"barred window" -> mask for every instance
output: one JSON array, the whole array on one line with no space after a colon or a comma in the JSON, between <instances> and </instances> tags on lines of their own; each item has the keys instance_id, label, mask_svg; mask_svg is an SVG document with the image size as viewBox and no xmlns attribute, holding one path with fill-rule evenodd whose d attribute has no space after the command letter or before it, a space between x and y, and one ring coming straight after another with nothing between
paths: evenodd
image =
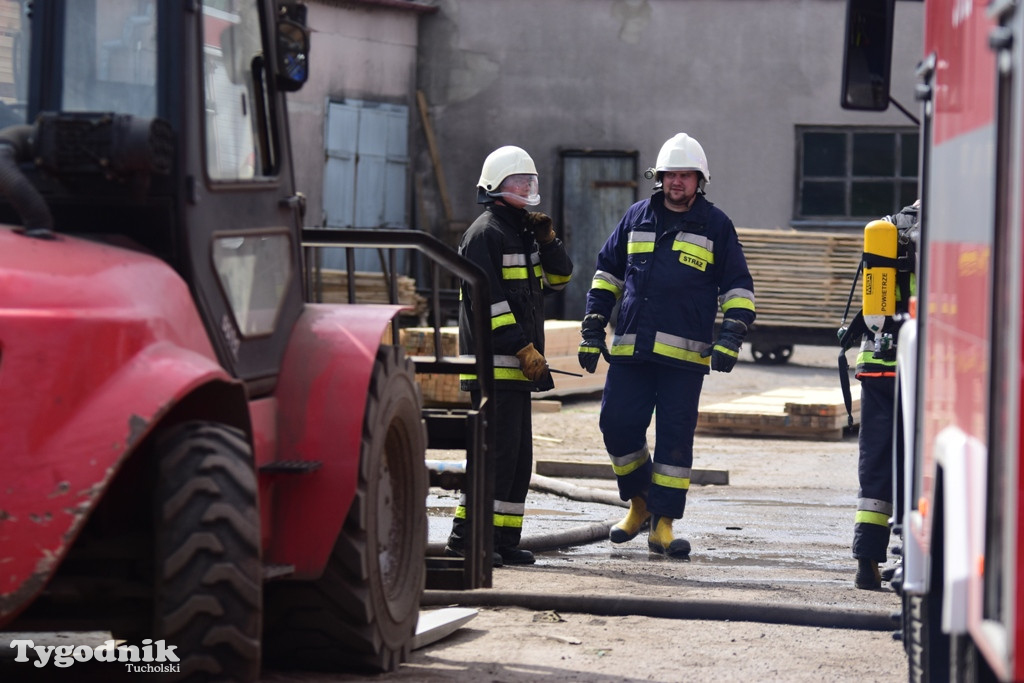
<instances>
[{"instance_id":1,"label":"barred window","mask_svg":"<svg viewBox=\"0 0 1024 683\"><path fill-rule=\"evenodd\" d=\"M852 223L861 224L865 221L895 212L918 198L918 132L912 128L798 127L796 132L798 161L794 218L796 223L808 226L841 226Z\"/></svg>"}]
</instances>

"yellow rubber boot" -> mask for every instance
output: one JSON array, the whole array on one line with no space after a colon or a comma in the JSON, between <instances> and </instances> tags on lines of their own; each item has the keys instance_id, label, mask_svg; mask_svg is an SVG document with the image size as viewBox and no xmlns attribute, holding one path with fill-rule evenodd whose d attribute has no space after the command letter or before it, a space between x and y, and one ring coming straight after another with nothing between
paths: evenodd
<instances>
[{"instance_id":1,"label":"yellow rubber boot","mask_svg":"<svg viewBox=\"0 0 1024 683\"><path fill-rule=\"evenodd\" d=\"M672 558L681 559L688 558L691 548L690 543L685 539L674 539L672 528L673 519L665 517L656 516L651 519L651 528L648 539L649 550L654 553L665 555Z\"/></svg>"},{"instance_id":2,"label":"yellow rubber boot","mask_svg":"<svg viewBox=\"0 0 1024 683\"><path fill-rule=\"evenodd\" d=\"M642 496L635 496L630 501L629 511L623 519L611 527L609 535L610 541L614 543L624 543L635 538L650 518L651 514L647 509L646 502Z\"/></svg>"}]
</instances>

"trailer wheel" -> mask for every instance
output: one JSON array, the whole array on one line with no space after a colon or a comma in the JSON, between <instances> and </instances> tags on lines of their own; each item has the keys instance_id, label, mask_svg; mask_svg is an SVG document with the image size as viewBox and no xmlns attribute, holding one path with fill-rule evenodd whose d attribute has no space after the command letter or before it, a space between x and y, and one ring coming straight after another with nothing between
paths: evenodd
<instances>
[{"instance_id":1,"label":"trailer wheel","mask_svg":"<svg viewBox=\"0 0 1024 683\"><path fill-rule=\"evenodd\" d=\"M333 671L353 669L375 672L393 671L407 657L415 633L425 581L427 469L425 463L426 434L422 420L420 395L412 364L397 347L382 347L378 353L366 401L357 494L320 580L304 582L279 581L267 586L266 661L272 666Z\"/></svg>"},{"instance_id":2,"label":"trailer wheel","mask_svg":"<svg viewBox=\"0 0 1024 683\"><path fill-rule=\"evenodd\" d=\"M180 674L173 679L192 681L223 680L250 683L259 679L262 582L257 486L250 448L241 431L219 424L193 421L180 426L156 443L159 475L155 491L155 583L154 640L164 639L180 658Z\"/></svg>"},{"instance_id":3,"label":"trailer wheel","mask_svg":"<svg viewBox=\"0 0 1024 683\"><path fill-rule=\"evenodd\" d=\"M751 353L755 363L774 365L779 365L787 363L791 357L793 352L793 345L766 346L751 344Z\"/></svg>"}]
</instances>

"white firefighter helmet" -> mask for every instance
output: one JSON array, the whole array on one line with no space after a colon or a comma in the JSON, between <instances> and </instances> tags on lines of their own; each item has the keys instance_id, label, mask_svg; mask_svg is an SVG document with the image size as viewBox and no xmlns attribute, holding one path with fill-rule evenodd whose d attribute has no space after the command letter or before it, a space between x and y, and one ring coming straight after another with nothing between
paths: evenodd
<instances>
[{"instance_id":1,"label":"white firefighter helmet","mask_svg":"<svg viewBox=\"0 0 1024 683\"><path fill-rule=\"evenodd\" d=\"M697 140L684 133L679 133L668 140L664 143L658 155L655 169L658 179L657 188L661 185L661 173L665 171L678 171L691 170L699 172L701 176L698 182L699 188L702 192L710 181L710 176L706 156L702 147Z\"/></svg>"},{"instance_id":2,"label":"white firefighter helmet","mask_svg":"<svg viewBox=\"0 0 1024 683\"><path fill-rule=\"evenodd\" d=\"M541 200L536 193L536 181L537 171L534 162L528 153L520 147L514 146L503 146L490 153L484 161L477 185L478 191L478 202L485 202L508 193L501 192L501 185L508 177L522 175L533 176L532 190L526 198L526 204L535 205Z\"/></svg>"}]
</instances>

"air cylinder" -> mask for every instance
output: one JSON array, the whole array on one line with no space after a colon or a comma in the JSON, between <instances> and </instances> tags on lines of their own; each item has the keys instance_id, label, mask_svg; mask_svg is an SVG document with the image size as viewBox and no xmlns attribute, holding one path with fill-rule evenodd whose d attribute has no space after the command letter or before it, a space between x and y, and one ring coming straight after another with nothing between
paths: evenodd
<instances>
[{"instance_id":1,"label":"air cylinder","mask_svg":"<svg viewBox=\"0 0 1024 683\"><path fill-rule=\"evenodd\" d=\"M865 322L870 332L877 333L881 330L885 316L892 316L896 311L896 267L898 231L893 223L883 220L876 220L867 224L864 230L864 267L862 307Z\"/></svg>"}]
</instances>

